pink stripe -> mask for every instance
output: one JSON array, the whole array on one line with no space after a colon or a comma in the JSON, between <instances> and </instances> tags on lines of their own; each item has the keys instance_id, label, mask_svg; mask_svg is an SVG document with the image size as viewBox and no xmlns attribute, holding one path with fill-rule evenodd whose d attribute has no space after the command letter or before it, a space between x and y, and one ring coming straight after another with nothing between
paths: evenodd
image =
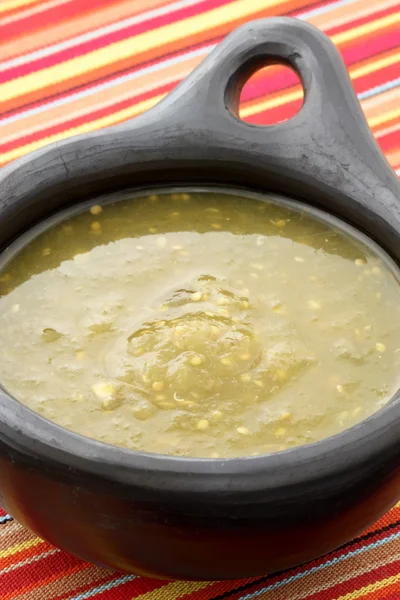
<instances>
[{"instance_id":1,"label":"pink stripe","mask_svg":"<svg viewBox=\"0 0 400 600\"><path fill-rule=\"evenodd\" d=\"M396 33L388 36L384 34L366 44L363 38L356 47L345 48L341 53L348 66L356 62L359 62L374 54L378 54L397 47L398 41ZM111 84L119 78L122 74L114 73L98 81L90 82L76 90L70 89L56 96L57 99L67 98L76 91L86 91L91 89L100 84ZM163 58L173 58L184 57L187 52L193 50L200 50L207 47L212 43L217 43L222 40L224 36L219 37L202 43L191 48L189 47L183 51L172 54ZM286 83L286 75L282 73L280 82L273 85L271 82L268 87L268 92L272 92L284 86L291 85ZM255 94L254 98L260 95L254 86L246 91L246 100L250 99ZM48 97L29 106L29 108L44 106L50 101ZM143 65L124 71L124 75L132 75L141 70ZM21 113L27 107L19 107L18 109L9 112L7 116L12 116ZM146 67L158 64L160 61L160 56L146 64ZM296 83L296 77L293 75L292 83Z\"/></svg>"},{"instance_id":2,"label":"pink stripe","mask_svg":"<svg viewBox=\"0 0 400 600\"><path fill-rule=\"evenodd\" d=\"M391 50L395 50L396 48L400 48L399 43L399 32L396 30L390 33L382 31L370 34L366 37L360 38L358 46L340 48L341 54L346 64L346 65L355 63L372 56ZM354 43L353 39L351 42Z\"/></svg>"},{"instance_id":3,"label":"pink stripe","mask_svg":"<svg viewBox=\"0 0 400 600\"><path fill-rule=\"evenodd\" d=\"M400 130L396 130L383 136L376 137L381 148L385 154L395 150L397 147L399 142L399 138ZM399 125L400 127L400 122Z\"/></svg>"},{"instance_id":4,"label":"pink stripe","mask_svg":"<svg viewBox=\"0 0 400 600\"><path fill-rule=\"evenodd\" d=\"M75 16L78 7L77 4L79 0L69 0L61 4L50 3L31 7L24 10L19 9L18 13L11 17L0 18L0 35L2 43L9 40L23 35L28 31L32 32L39 28L43 28L44 25L54 24L58 21L66 20Z\"/></svg>"},{"instance_id":5,"label":"pink stripe","mask_svg":"<svg viewBox=\"0 0 400 600\"><path fill-rule=\"evenodd\" d=\"M199 12L206 12L211 9L216 8L229 2L229 0L205 0L200 4L196 4L183 9L167 13L159 17L151 18L123 29L113 32L83 43L79 45L60 51L50 55L16 67L12 67L0 73L0 83L4 83L31 73L45 69L58 64L86 54L131 37L139 35L147 31L154 30L167 25L199 14Z\"/></svg>"}]
</instances>

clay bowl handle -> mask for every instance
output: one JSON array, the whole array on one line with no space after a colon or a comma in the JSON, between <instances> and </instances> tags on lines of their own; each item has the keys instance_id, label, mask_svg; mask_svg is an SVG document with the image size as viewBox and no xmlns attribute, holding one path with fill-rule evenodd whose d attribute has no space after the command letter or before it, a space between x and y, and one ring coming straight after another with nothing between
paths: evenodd
<instances>
[{"instance_id":1,"label":"clay bowl handle","mask_svg":"<svg viewBox=\"0 0 400 600\"><path fill-rule=\"evenodd\" d=\"M294 194L330 210L364 228L357 215L360 210L375 222L381 217L391 222L393 216L386 211L397 206L400 195L399 181L381 151L367 123L345 66L337 49L327 36L307 23L292 18L274 18L251 22L239 28L226 38L190 76L160 105L165 119L171 118L175 127L184 127L187 135L218 140L221 148L225 147L228 158L239 146L243 154L243 163L250 162L264 169L265 179L270 181L273 188ZM262 127L242 122L238 116L240 92L245 82L256 70L271 64L283 64L292 68L300 77L304 91L304 101L301 109L292 119L276 125Z\"/></svg>"},{"instance_id":2,"label":"clay bowl handle","mask_svg":"<svg viewBox=\"0 0 400 600\"><path fill-rule=\"evenodd\" d=\"M238 185L285 194L315 205L344 219L370 235L400 262L400 184L369 129L341 56L327 36L309 24L293 18L271 18L247 23L230 34L174 91L147 113L120 125L60 142L17 161L0 172L0 240L44 217L49 206L54 211L85 198L130 186L175 183L205 182ZM279 124L265 127L248 124L238 117L240 93L244 83L256 70L270 64L286 64L299 74L304 90L304 105L293 118Z\"/></svg>"}]
</instances>

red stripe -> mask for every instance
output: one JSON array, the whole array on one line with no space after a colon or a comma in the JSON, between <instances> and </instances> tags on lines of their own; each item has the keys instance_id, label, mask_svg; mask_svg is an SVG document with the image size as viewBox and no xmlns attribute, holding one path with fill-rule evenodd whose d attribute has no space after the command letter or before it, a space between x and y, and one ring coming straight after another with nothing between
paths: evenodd
<instances>
[{"instance_id":1,"label":"red stripe","mask_svg":"<svg viewBox=\"0 0 400 600\"><path fill-rule=\"evenodd\" d=\"M399 583L394 586L393 588L392 585L390 590L382 591L383 595L384 593L385 595L380 596L381 600L399 600L400 596L399 591L400 593L400 583ZM377 597L376 595L375 600L379 600L379 599L378 595ZM394 590L397 589L397 591Z\"/></svg>"},{"instance_id":2,"label":"red stripe","mask_svg":"<svg viewBox=\"0 0 400 600\"><path fill-rule=\"evenodd\" d=\"M391 133L384 136L379 137L377 140L382 150L385 154L396 149L399 145L400 133L400 123L399 128Z\"/></svg>"},{"instance_id":3,"label":"red stripe","mask_svg":"<svg viewBox=\"0 0 400 600\"><path fill-rule=\"evenodd\" d=\"M363 574L353 578L346 582L335 585L326 590L312 594L307 597L307 600L333 600L347 593L353 592L376 582L399 574L400 564L400 560L399 560L379 568L373 569Z\"/></svg>"},{"instance_id":4,"label":"red stripe","mask_svg":"<svg viewBox=\"0 0 400 600\"><path fill-rule=\"evenodd\" d=\"M82 0L70 0L70 2L48 8L35 14L25 16L10 23L6 23L2 25L0 19L0 38L3 43L19 36L24 37L27 32L33 33L35 30L47 28L52 26L58 22L66 21L77 16L78 13L81 16L97 7L98 4L105 3L104 0L96 0L96 4L90 7L90 2L88 3ZM29 10L30 6L25 9Z\"/></svg>"},{"instance_id":5,"label":"red stripe","mask_svg":"<svg viewBox=\"0 0 400 600\"><path fill-rule=\"evenodd\" d=\"M378 541L386 539L389 536L400 531L400 525L391 529L370 537L365 540L355 542L349 545L344 549L339 549L328 554L318 559L312 561L301 566L290 569L283 575L282 574L265 578L262 583L255 579L254 585L250 585L252 581L251 579L237 581L235 588L248 584L245 592L242 590L234 595L229 595L229 600L238 600L247 594L282 581L286 578L304 573L316 567L324 565L327 561L331 561L340 557L346 557L349 553L362 548ZM207 588L208 598L217 595L221 590L221 586L225 582L216 582ZM190 600L203 600L203 592L199 590L190 594ZM382 528L389 525L387 515L384 523L379 522Z\"/></svg>"},{"instance_id":6,"label":"red stripe","mask_svg":"<svg viewBox=\"0 0 400 600\"><path fill-rule=\"evenodd\" d=\"M343 32L363 25L382 18L391 14L396 15L398 12L398 7L394 6L395 7L391 6L376 12L365 15L363 17L356 19L349 23L342 24L329 30L329 35L332 36ZM377 5L376 9L380 8Z\"/></svg>"},{"instance_id":7,"label":"red stripe","mask_svg":"<svg viewBox=\"0 0 400 600\"><path fill-rule=\"evenodd\" d=\"M290 118L296 114L300 109L302 104L302 100L296 100L276 107L270 108L247 117L243 119L250 123L262 125L267 125L281 122ZM390 80L387 76L387 70L391 73L399 69L397 64L392 67L375 72L353 81L354 88L358 94L380 84ZM250 98L246 97L246 93L247 83L241 98L241 102L249 102ZM263 93L259 100L268 99L268 95ZM262 83L259 83L258 89L264 91ZM292 92L296 88L291 88L290 90L286 89L287 92ZM272 88L271 81L268 81L268 87ZM253 96L251 99L254 101L258 99ZM257 91L254 88L254 93Z\"/></svg>"},{"instance_id":8,"label":"red stripe","mask_svg":"<svg viewBox=\"0 0 400 600\"><path fill-rule=\"evenodd\" d=\"M245 121L250 123L267 126L268 125L277 124L293 117L300 109L302 105L302 99L290 102L289 102L277 107L260 112L244 118Z\"/></svg>"},{"instance_id":9,"label":"red stripe","mask_svg":"<svg viewBox=\"0 0 400 600\"><path fill-rule=\"evenodd\" d=\"M5 11L1 13L0 20L0 25L4 19L9 19L11 18L22 11L27 9L20 6L18 7L19 6L11 8L10 8ZM44 0L35 0L29 5L29 9L35 7L40 4Z\"/></svg>"},{"instance_id":10,"label":"red stripe","mask_svg":"<svg viewBox=\"0 0 400 600\"><path fill-rule=\"evenodd\" d=\"M260 87L264 96L264 85L267 87L266 92L271 93L287 87L292 83L296 83L298 77L291 70L282 68L275 70L275 75L265 77L255 76L254 85L251 81L247 82L242 95L241 101L246 102L252 99L260 96ZM353 82L358 93L371 87L377 85L397 76L398 65L396 64L388 68L373 72ZM359 45L359 59L362 54L368 54L368 49L366 43ZM15 142L11 142L1 147L11 149L20 144ZM153 89L152 91L145 94L145 98L157 95L158 91ZM110 114L115 109L104 109L103 114ZM36 132L34 140L45 136L50 134L43 133L42 137ZM104 79L106 81L111 81L117 77L115 75ZM33 105L36 107L44 105L46 100ZM57 131L63 131L68 127L64 124ZM82 87L83 90L90 89L94 84ZM165 88L169 91L178 81ZM22 111L17 110L10 113L10 115L18 114ZM66 97L68 92L60 95L60 98ZM88 114L86 118L90 119L94 118ZM154 64L158 61L153 61L149 64ZM130 101L133 102L134 96L132 96ZM145 99L140 95L140 100ZM135 69L130 71L134 73ZM115 107L120 104L116 103Z\"/></svg>"},{"instance_id":11,"label":"red stripe","mask_svg":"<svg viewBox=\"0 0 400 600\"><path fill-rule=\"evenodd\" d=\"M0 154L11 150L50 136L59 134L64 131L87 123L89 119L94 120L110 115L117 111L125 109L152 97L156 95L169 92L177 83L169 83L169 84L134 97L130 97L119 102L92 112L89 115L85 113L79 117L66 120L51 127L46 128L11 141L0 146Z\"/></svg>"},{"instance_id":12,"label":"red stripe","mask_svg":"<svg viewBox=\"0 0 400 600\"><path fill-rule=\"evenodd\" d=\"M109 590L105 590L91 597L97 600L118 600L127 599L132 600L146 593L165 587L170 582L163 580L144 578L140 577L119 585Z\"/></svg>"},{"instance_id":13,"label":"red stripe","mask_svg":"<svg viewBox=\"0 0 400 600\"><path fill-rule=\"evenodd\" d=\"M52 575L48 578L52 580L62 577L66 571L73 569L80 569L82 566L82 561L75 557L66 553L57 553L43 558L36 561L32 564L25 565L12 570L12 571L1 574L1 587L9 594L17 590L21 594L25 588L30 589L38 584L43 585L44 572Z\"/></svg>"},{"instance_id":14,"label":"red stripe","mask_svg":"<svg viewBox=\"0 0 400 600\"><path fill-rule=\"evenodd\" d=\"M271 67L271 69L265 69L257 73L250 79L246 83L242 91L241 98L241 102L249 103L253 100L281 90L289 91L288 88L292 86L291 92L294 91L294 86L299 83L299 78L289 67ZM396 63L385 68L374 71L352 81L357 92L357 94L385 83L397 77L399 73L399 65ZM363 67L361 60L361 64L354 65L357 68ZM377 55L369 58L380 59ZM354 66L349 63L348 67ZM367 65L368 60L364 60Z\"/></svg>"},{"instance_id":15,"label":"red stripe","mask_svg":"<svg viewBox=\"0 0 400 600\"><path fill-rule=\"evenodd\" d=\"M122 73L117 72L113 72L106 76L101 77L97 80L88 81L85 85L79 85L75 88L71 87L61 92L49 97L45 97L39 101L8 111L7 116L13 116L20 113L23 110L44 106L50 101L56 99L58 100L66 98L73 93L87 91L96 87L97 86L109 83L116 82L122 75L127 76L135 74L145 67L150 67L159 63L161 60L180 57L185 55L187 51L195 50L204 48L213 43L213 40L201 44L195 45L191 48L178 51L162 57L157 57L149 61L144 64L134 65L131 67L123 70ZM221 36L218 40L222 40L224 36ZM74 84L72 80L70 84ZM162 68L159 72L162 73Z\"/></svg>"},{"instance_id":16,"label":"red stripe","mask_svg":"<svg viewBox=\"0 0 400 600\"><path fill-rule=\"evenodd\" d=\"M399 38L398 31L392 26L393 31L379 31L368 34L367 41L365 37L361 37L358 44L349 47L347 44L339 47L342 57L347 65L359 62L369 57L386 52L390 50L394 51L399 48ZM354 45L354 40L351 41Z\"/></svg>"},{"instance_id":17,"label":"red stripe","mask_svg":"<svg viewBox=\"0 0 400 600\"><path fill-rule=\"evenodd\" d=\"M393 575L397 575L399 571L400 561L396 561L395 563L374 569L371 564L371 570L364 574L350 579L340 584L328 587L321 591L306 596L306 600L335 600L346 593L350 593ZM276 590L277 596L277 600L290 600L285 591L285 582L287 577L295 575L292 570L276 578L261 582L256 582L252 585L246 585L252 582L248 580L235 582L234 590L245 584L246 586L245 590L232 591L229 595L229 600L240 600L247 595L268 588L276 583L283 583L279 588L280 595ZM218 582L210 586L206 589L207 595L199 591L180 598L180 600L207 600L216 596L226 593L226 583L222 582ZM386 599L386 596L373 596L374 600ZM334 578L330 575L327 584L334 582ZM324 573L320 572L322 583L324 580ZM299 581L299 591L303 591L301 584ZM306 584L307 580L307 574L303 580ZM309 569L314 563L305 566ZM332 555L328 555L325 559L330 559ZM395 600L399 600L400 596L395 596ZM260 599L264 597L261 593ZM389 589L393 590L392 585Z\"/></svg>"},{"instance_id":18,"label":"red stripe","mask_svg":"<svg viewBox=\"0 0 400 600\"><path fill-rule=\"evenodd\" d=\"M126 108L157 95L169 92L179 82L170 82L164 86L150 90L140 95L130 97L97 110L83 115L74 119L69 119L51 127L44 128L30 134L19 137L7 143L0 145L0 152L4 153L46 137L58 134L78 126L90 120L98 119L109 115L115 112ZM260 112L246 118L247 122L264 125L280 122L288 119L298 112L302 104L302 100L298 100ZM388 80L388 72L393 75L399 66L394 65L386 69L382 69L367 75L353 82L358 94L374 85L378 85ZM264 76L268 92L276 92L280 89L287 88L287 83L297 79L290 69L282 69L275 73L272 77ZM260 80L257 86L250 83L245 86L240 102L245 103L257 99L254 95L264 87ZM249 94L248 87L253 95Z\"/></svg>"},{"instance_id":19,"label":"red stripe","mask_svg":"<svg viewBox=\"0 0 400 600\"><path fill-rule=\"evenodd\" d=\"M270 69L263 70L262 74L256 74L246 82L241 94L241 102L249 102L262 96L273 93L277 91L286 89L300 83L299 77L288 67L277 68L273 67Z\"/></svg>"},{"instance_id":20,"label":"red stripe","mask_svg":"<svg viewBox=\"0 0 400 600\"><path fill-rule=\"evenodd\" d=\"M391 49L398 47L398 39L395 31L391 36L383 35L374 41L374 45L370 39L367 45L362 38L356 47L342 50L342 55L348 66L364 60L374 54L381 54ZM114 81L121 75L117 73L113 73L112 75L101 78L99 80L90 82L83 86L78 86L79 91L85 91L90 89L97 85ZM129 75L137 72L145 66L147 67L157 64L160 60L160 56L155 59L140 65L134 65L133 67L123 71L123 75ZM210 40L203 44L194 47L194 49L200 49L213 43L221 41L224 36L220 36L214 40ZM28 108L38 107L46 104L52 98L44 97L42 101L30 104ZM56 95L57 99L68 97L74 90L70 89ZM24 107L19 107L14 110L9 111L8 116L19 114ZM184 51L170 54L169 58L173 58L184 55ZM274 85L271 83L268 90L273 91L279 89L279 83Z\"/></svg>"},{"instance_id":21,"label":"red stripe","mask_svg":"<svg viewBox=\"0 0 400 600\"><path fill-rule=\"evenodd\" d=\"M109 33L94 39L47 56L16 67L12 67L0 73L0 83L4 83L11 80L24 76L35 71L39 71L105 47L112 44L141 34L147 31L154 30L174 22L198 15L200 11L204 12L225 4L230 0L203 0L200 4L196 4L176 11L170 12L158 17L154 17L114 32Z\"/></svg>"},{"instance_id":22,"label":"red stripe","mask_svg":"<svg viewBox=\"0 0 400 600\"><path fill-rule=\"evenodd\" d=\"M390 66L373 71L363 76L353 80L353 85L355 86L357 93L360 93L388 83L392 80L396 79L399 75L399 63L395 63ZM363 65L357 65L358 67Z\"/></svg>"},{"instance_id":23,"label":"red stripe","mask_svg":"<svg viewBox=\"0 0 400 600\"><path fill-rule=\"evenodd\" d=\"M1 24L3 17L0 20L0 38L3 43L19 36L24 37L27 31L32 34L37 30L46 29L58 24L75 18L79 15L81 17L93 11L95 16L95 11L103 7L108 8L113 4L119 4L119 0L115 2L112 0L97 0L93 3L82 0L70 0L69 2L50 7L35 14L23 16L14 22ZM32 7L27 6L26 12ZM25 10L19 8L19 11Z\"/></svg>"},{"instance_id":24,"label":"red stripe","mask_svg":"<svg viewBox=\"0 0 400 600\"><path fill-rule=\"evenodd\" d=\"M203 0L200 5L198 4L154 18L149 18L144 21L118 31L107 34L95 39L55 53L51 55L16 67L12 67L1 72L0 75L0 83L6 82L72 59L102 48L106 46L148 31L158 28L183 19L198 15L200 11L204 13L225 4L230 0ZM396 14L397 11L393 7L381 12L383 16L390 14ZM349 22L342 26L341 30L354 28L353 22ZM331 36L334 30L326 30ZM368 54L371 54L370 47Z\"/></svg>"},{"instance_id":25,"label":"red stripe","mask_svg":"<svg viewBox=\"0 0 400 600\"><path fill-rule=\"evenodd\" d=\"M106 576L95 579L89 584L85 583L82 585L78 585L82 582L82 578L84 582L86 577L76 577L76 581L77 587L75 587L71 590L62 593L56 596L52 596L52 600L69 600L73 594L73 596L78 595L84 593L88 591L94 587L98 587L102 585L106 585L116 579L115 573L104 570L104 573L108 573ZM92 565L82 562L82 571L79 572L84 574L87 569L92 568Z\"/></svg>"},{"instance_id":26,"label":"red stripe","mask_svg":"<svg viewBox=\"0 0 400 600\"><path fill-rule=\"evenodd\" d=\"M20 562L32 557L42 552L46 552L55 548L46 542L42 541L34 546L22 550L15 553L4 558L0 558L0 571L18 562Z\"/></svg>"}]
</instances>

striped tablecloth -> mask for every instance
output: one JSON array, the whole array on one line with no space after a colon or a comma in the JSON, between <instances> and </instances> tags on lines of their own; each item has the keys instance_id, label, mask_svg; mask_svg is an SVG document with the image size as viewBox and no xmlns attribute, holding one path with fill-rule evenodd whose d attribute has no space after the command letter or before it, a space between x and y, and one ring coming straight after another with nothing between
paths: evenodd
<instances>
[{"instance_id":1,"label":"striped tablecloth","mask_svg":"<svg viewBox=\"0 0 400 600\"><path fill-rule=\"evenodd\" d=\"M114 124L130 118L151 107L189 73L230 30L249 19L287 14L309 21L329 34L344 57L371 128L394 169L400 174L400 0L340 0L329 2L304 0L0 0L0 166L54 140ZM0 511L0 600L132 600L249 600L257 598L264 600L400 600L400 509L400 504L367 532L338 551L304 566L279 574L235 582L199 583L167 582L117 574L92 566L56 549L24 529L9 516ZM257 123L271 123L288 117L298 108L302 93L293 74L277 67L253 77L242 94L242 117Z\"/></svg>"}]
</instances>

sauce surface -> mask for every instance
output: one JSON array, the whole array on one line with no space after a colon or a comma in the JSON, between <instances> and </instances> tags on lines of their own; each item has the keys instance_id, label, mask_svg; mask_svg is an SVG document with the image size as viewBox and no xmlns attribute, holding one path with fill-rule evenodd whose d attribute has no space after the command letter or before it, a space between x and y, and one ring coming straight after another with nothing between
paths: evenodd
<instances>
[{"instance_id":1,"label":"sauce surface","mask_svg":"<svg viewBox=\"0 0 400 600\"><path fill-rule=\"evenodd\" d=\"M349 428L381 408L398 388L400 361L400 289L395 268L384 254L351 229L287 203L240 192L203 191L161 191L145 196L132 195L103 205L87 205L77 213L41 225L19 249L7 252L0 273L0 382L8 392L36 412L70 430L114 445L163 454L217 458L263 454L311 443Z\"/></svg>"}]
</instances>

